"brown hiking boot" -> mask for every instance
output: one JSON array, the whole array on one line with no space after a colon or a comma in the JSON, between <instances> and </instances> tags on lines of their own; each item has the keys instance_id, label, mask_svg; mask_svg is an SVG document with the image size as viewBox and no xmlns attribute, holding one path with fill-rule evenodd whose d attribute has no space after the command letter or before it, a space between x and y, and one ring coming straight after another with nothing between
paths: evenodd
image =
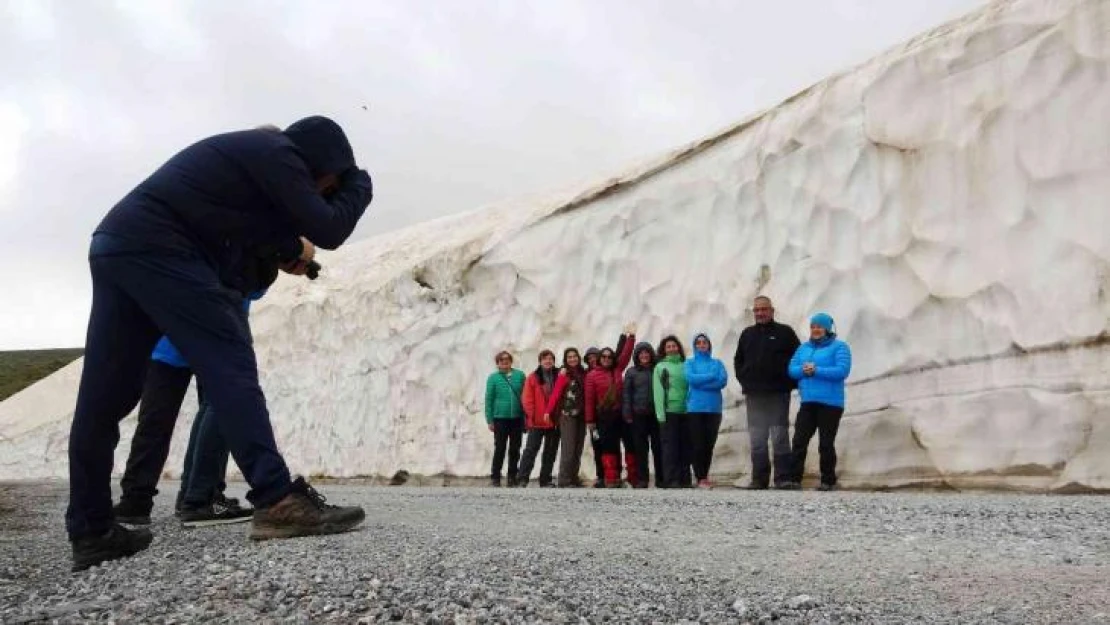
<instances>
[{"instance_id":1,"label":"brown hiking boot","mask_svg":"<svg viewBox=\"0 0 1110 625\"><path fill-rule=\"evenodd\" d=\"M342 507L325 504L326 499L305 482L301 477L294 481L291 492L272 506L256 509L253 515L250 536L251 540L263 540L343 533L352 529L361 523L366 516L362 507Z\"/></svg>"}]
</instances>

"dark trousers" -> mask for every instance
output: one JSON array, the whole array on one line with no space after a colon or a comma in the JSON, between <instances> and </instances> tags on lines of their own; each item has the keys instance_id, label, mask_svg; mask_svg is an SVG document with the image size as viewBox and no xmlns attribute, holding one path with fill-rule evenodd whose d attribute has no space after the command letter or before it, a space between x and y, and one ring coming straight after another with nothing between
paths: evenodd
<instances>
[{"instance_id":1,"label":"dark trousers","mask_svg":"<svg viewBox=\"0 0 1110 625\"><path fill-rule=\"evenodd\" d=\"M723 415L719 413L688 413L686 417L690 430L690 439L692 451L691 463L693 467L695 478L699 481L707 479L710 471L714 451Z\"/></svg>"},{"instance_id":2,"label":"dark trousers","mask_svg":"<svg viewBox=\"0 0 1110 625\"><path fill-rule=\"evenodd\" d=\"M661 428L655 414L634 415L632 427L633 449L638 467L639 485L645 487L649 484L651 475L648 465L653 465L657 487L664 485L664 458L661 435ZM651 458L653 462L649 462L649 453Z\"/></svg>"},{"instance_id":3,"label":"dark trousers","mask_svg":"<svg viewBox=\"0 0 1110 625\"><path fill-rule=\"evenodd\" d=\"M555 460L559 449L560 435L557 429L550 429L531 429L527 434L525 446L519 468L518 477L523 480L529 480L536 458L542 446L541 468L538 481L542 485L551 484Z\"/></svg>"},{"instance_id":4,"label":"dark trousers","mask_svg":"<svg viewBox=\"0 0 1110 625\"><path fill-rule=\"evenodd\" d=\"M591 438L591 444L595 468L595 477L598 482L604 482L604 469L602 460L603 452L600 445L600 439L595 439Z\"/></svg>"},{"instance_id":5,"label":"dark trousers","mask_svg":"<svg viewBox=\"0 0 1110 625\"><path fill-rule=\"evenodd\" d=\"M574 486L580 484L580 464L585 442L586 430L583 419L579 417L560 417L559 426L561 455L560 453L558 485L565 487Z\"/></svg>"},{"instance_id":6,"label":"dark trousers","mask_svg":"<svg viewBox=\"0 0 1110 625\"><path fill-rule=\"evenodd\" d=\"M119 248L118 239L96 235L90 253L93 293L82 377L69 439L70 500L65 519L70 539L105 533L113 521L110 481L115 447L119 440L119 423L139 402L152 348L163 333L183 353L217 411L219 428L252 490L247 497L257 508L271 505L288 494L291 484L289 472L277 448L261 388L249 328L242 313L242 296L222 286L215 270L198 257L166 253L115 253Z\"/></svg>"},{"instance_id":7,"label":"dark trousers","mask_svg":"<svg viewBox=\"0 0 1110 625\"><path fill-rule=\"evenodd\" d=\"M229 450L219 430L217 418L211 405L202 395L200 408L194 420L190 435L182 473L182 481L178 497L178 506L197 507L209 504L226 489L225 479L229 458Z\"/></svg>"},{"instance_id":8,"label":"dark trousers","mask_svg":"<svg viewBox=\"0 0 1110 625\"><path fill-rule=\"evenodd\" d=\"M691 486L691 473L692 453L690 435L690 428L685 414L673 413L667 413L666 422L661 425L664 453L664 473L666 485L671 488L686 488Z\"/></svg>"},{"instance_id":9,"label":"dark trousers","mask_svg":"<svg viewBox=\"0 0 1110 625\"><path fill-rule=\"evenodd\" d=\"M774 483L780 485L793 480L791 453L789 434L789 415L790 393L785 393L753 393L745 397L748 430L750 439L752 471L751 478L753 483L766 487L770 485L772 469L768 439L770 439L773 446L774 468Z\"/></svg>"},{"instance_id":10,"label":"dark trousers","mask_svg":"<svg viewBox=\"0 0 1110 625\"><path fill-rule=\"evenodd\" d=\"M169 453L173 433L179 412L193 375L192 369L172 366L152 359L147 366L145 380L142 391L137 424L131 443L124 474L120 483L122 494L121 500L148 509L152 508L154 496L158 493L157 486Z\"/></svg>"},{"instance_id":11,"label":"dark trousers","mask_svg":"<svg viewBox=\"0 0 1110 625\"><path fill-rule=\"evenodd\" d=\"M626 423L619 412L609 415L602 415L597 424L598 439L597 443L603 468L603 479L605 484L613 486L621 484L622 468L627 469L628 481L635 483L640 481L637 471L634 454L634 441L632 424ZM623 466L621 457L622 445L625 455Z\"/></svg>"},{"instance_id":12,"label":"dark trousers","mask_svg":"<svg viewBox=\"0 0 1110 625\"><path fill-rule=\"evenodd\" d=\"M524 423L523 419L493 419L495 445L491 468L491 479L500 480L507 449L508 453L508 461L507 474L510 481L516 481L518 474L518 468Z\"/></svg>"},{"instance_id":13,"label":"dark trousers","mask_svg":"<svg viewBox=\"0 0 1110 625\"><path fill-rule=\"evenodd\" d=\"M837 482L836 469L837 457L835 447L835 439L844 408L813 402L803 402L796 417L792 448L792 458L794 481L800 483L803 476L808 445L816 431L819 438L818 445L821 479L822 484L835 485Z\"/></svg>"}]
</instances>

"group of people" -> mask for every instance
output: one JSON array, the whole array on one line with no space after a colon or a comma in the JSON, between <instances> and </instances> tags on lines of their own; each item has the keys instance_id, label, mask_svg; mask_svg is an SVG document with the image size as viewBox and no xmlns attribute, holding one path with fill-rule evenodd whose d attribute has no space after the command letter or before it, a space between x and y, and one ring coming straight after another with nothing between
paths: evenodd
<instances>
[{"instance_id":1,"label":"group of people","mask_svg":"<svg viewBox=\"0 0 1110 625\"><path fill-rule=\"evenodd\" d=\"M709 476L722 416L723 392L729 382L725 364L713 356L712 340L705 332L693 336L693 354L687 358L685 345L674 335L663 338L655 350L649 342L636 343L635 325L628 325L614 348L589 348L583 357L575 347L566 348L560 365L551 349L539 352L537 369L527 375L516 367L508 350L495 355L496 371L487 376L485 388L485 418L494 438L490 485L500 487L507 457L507 486L528 487L538 454L540 458L539 486L581 488L580 465L587 435L592 443L597 487L649 487L653 469L657 488L712 488ZM851 351L847 343L837 337L832 317L822 312L810 317L810 338L803 344L791 327L775 321L771 299L760 295L753 301L754 324L742 331L734 357L734 371L745 398L752 465L749 489L800 489L809 443L817 433L820 462L820 491L837 487L835 439L845 404L845 382L851 373ZM789 399L796 388L801 399L792 442L789 436Z\"/></svg>"},{"instance_id":2,"label":"group of people","mask_svg":"<svg viewBox=\"0 0 1110 625\"><path fill-rule=\"evenodd\" d=\"M293 478L276 444L258 374L247 314L248 302L262 295L280 272L312 276L316 246L333 250L346 241L370 204L373 192L370 176L356 164L351 146L342 128L331 119L314 115L283 129L268 126L207 137L180 151L116 204L96 228L88 251L93 293L82 375L69 440L70 497L65 519L75 571L147 550L154 537L146 526L180 406L194 374L202 400L187 452L177 512L184 523L197 525L251 519L250 537L257 540L344 532L360 524L366 515L361 508L331 505L302 478ZM113 507L110 481L120 422L141 400L140 417L122 485L123 499ZM223 496L222 483L229 453L245 477L252 511Z\"/></svg>"}]
</instances>

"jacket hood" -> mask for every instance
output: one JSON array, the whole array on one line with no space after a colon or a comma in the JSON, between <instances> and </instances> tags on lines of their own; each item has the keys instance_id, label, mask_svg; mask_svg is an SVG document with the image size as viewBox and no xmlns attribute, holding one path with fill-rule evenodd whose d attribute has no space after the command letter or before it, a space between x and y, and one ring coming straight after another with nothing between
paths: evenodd
<instances>
[{"instance_id":1,"label":"jacket hood","mask_svg":"<svg viewBox=\"0 0 1110 625\"><path fill-rule=\"evenodd\" d=\"M331 119L320 116L313 116L299 120L287 128L284 133L297 147L303 159L314 177L334 174L339 175L355 166L355 161L352 148L342 128Z\"/></svg>"},{"instance_id":2,"label":"jacket hood","mask_svg":"<svg viewBox=\"0 0 1110 625\"><path fill-rule=\"evenodd\" d=\"M712 342L708 335L703 332L701 332L694 334L691 345L693 347L694 357L708 357L712 355ZM696 347L696 343L699 338L705 338L705 339L709 345L709 351L705 353L699 352Z\"/></svg>"},{"instance_id":3,"label":"jacket hood","mask_svg":"<svg viewBox=\"0 0 1110 625\"><path fill-rule=\"evenodd\" d=\"M810 317L810 322L812 325L816 325L822 328L826 331L826 337L818 343L824 343L836 338L835 323L832 317L828 313L820 312Z\"/></svg>"},{"instance_id":4,"label":"jacket hood","mask_svg":"<svg viewBox=\"0 0 1110 625\"><path fill-rule=\"evenodd\" d=\"M641 368L642 366L639 361L639 357L642 352L646 351L651 354L652 360L652 364L654 364L656 360L655 348L650 343L644 342L636 343L633 354L632 361L635 368Z\"/></svg>"},{"instance_id":5,"label":"jacket hood","mask_svg":"<svg viewBox=\"0 0 1110 625\"><path fill-rule=\"evenodd\" d=\"M600 349L592 346L588 348L583 356L583 361L587 358L592 355L596 355L600 356Z\"/></svg>"}]
</instances>

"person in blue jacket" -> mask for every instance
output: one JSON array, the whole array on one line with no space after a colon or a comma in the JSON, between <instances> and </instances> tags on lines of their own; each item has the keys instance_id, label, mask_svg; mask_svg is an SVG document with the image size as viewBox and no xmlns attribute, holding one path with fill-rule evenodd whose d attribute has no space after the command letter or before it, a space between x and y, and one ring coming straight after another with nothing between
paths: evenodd
<instances>
[{"instance_id":1,"label":"person in blue jacket","mask_svg":"<svg viewBox=\"0 0 1110 625\"><path fill-rule=\"evenodd\" d=\"M327 117L304 118L283 130L261 128L225 133L203 139L177 153L117 203L94 230L89 250L92 302L83 369L68 446L70 495L65 522L75 571L137 553L149 547L153 537L147 528L127 529L114 520L110 483L114 452L119 439L119 422L138 404L151 351L164 334L181 352L205 390L230 451L250 487L247 498L255 507L250 538L259 540L347 531L363 521L362 508L331 506L302 479L293 480L274 439L248 326L239 311L243 297L242 266L251 250L268 250L289 274L305 274L318 246L331 250L346 242L372 199L371 177L356 165L352 149L341 127Z\"/></svg>"},{"instance_id":2,"label":"person in blue jacket","mask_svg":"<svg viewBox=\"0 0 1110 625\"><path fill-rule=\"evenodd\" d=\"M833 318L825 313L817 313L810 318L810 340L800 345L793 355L788 368L789 375L798 382L801 405L796 418L792 447L793 489L800 488L809 444L816 431L819 437L818 445L821 479L819 490L826 491L835 489L837 483L835 439L845 404L845 381L850 375L852 363L851 351L847 343L837 338Z\"/></svg>"},{"instance_id":3,"label":"person in blue jacket","mask_svg":"<svg viewBox=\"0 0 1110 625\"><path fill-rule=\"evenodd\" d=\"M727 370L720 360L712 357L712 344L707 334L701 332L694 337L694 355L684 363L684 372L688 386L686 416L692 447L693 468L698 488L712 488L708 478L715 446L722 419L723 396L722 392L728 382Z\"/></svg>"}]
</instances>

